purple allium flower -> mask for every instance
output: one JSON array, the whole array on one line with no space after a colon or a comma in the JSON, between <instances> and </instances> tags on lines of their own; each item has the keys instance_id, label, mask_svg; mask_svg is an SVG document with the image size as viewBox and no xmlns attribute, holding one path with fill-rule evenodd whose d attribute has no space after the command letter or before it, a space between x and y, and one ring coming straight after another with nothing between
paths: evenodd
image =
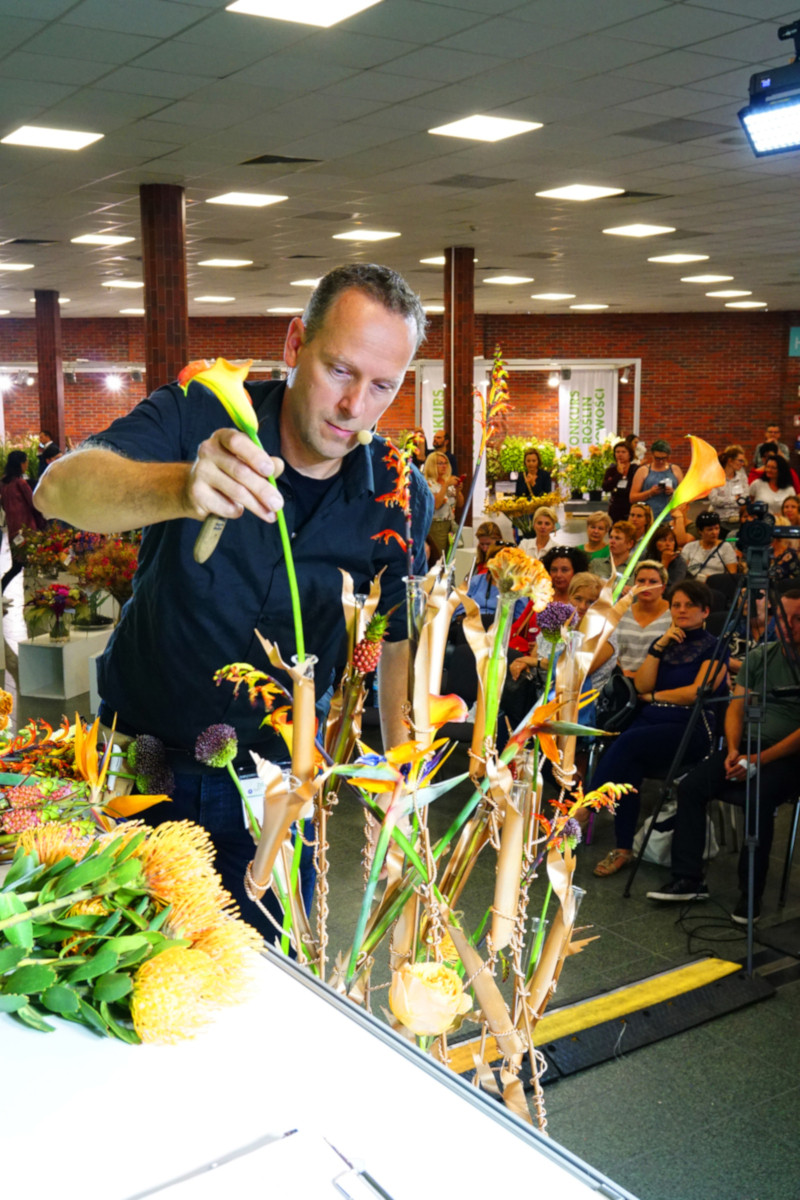
<instances>
[{"instance_id":1,"label":"purple allium flower","mask_svg":"<svg viewBox=\"0 0 800 1200\"><path fill-rule=\"evenodd\" d=\"M582 832L580 824L575 817L570 817L565 823L563 830L563 835L571 844L573 848L582 842Z\"/></svg>"},{"instance_id":2,"label":"purple allium flower","mask_svg":"<svg viewBox=\"0 0 800 1200\"><path fill-rule=\"evenodd\" d=\"M573 624L577 615L575 608L569 604L557 601L552 601L538 614L537 621L539 630L548 641L555 642L561 640L561 631L563 626Z\"/></svg>"},{"instance_id":3,"label":"purple allium flower","mask_svg":"<svg viewBox=\"0 0 800 1200\"><path fill-rule=\"evenodd\" d=\"M171 794L174 787L174 778L173 773L167 762L165 746L161 740L152 735L141 734L129 744L126 754L126 760L135 776L136 787L141 794Z\"/></svg>"},{"instance_id":4,"label":"purple allium flower","mask_svg":"<svg viewBox=\"0 0 800 1200\"><path fill-rule=\"evenodd\" d=\"M232 726L225 724L216 724L210 726L198 736L195 747L195 756L198 761L214 767L226 767L236 756L238 745L236 731Z\"/></svg>"}]
</instances>

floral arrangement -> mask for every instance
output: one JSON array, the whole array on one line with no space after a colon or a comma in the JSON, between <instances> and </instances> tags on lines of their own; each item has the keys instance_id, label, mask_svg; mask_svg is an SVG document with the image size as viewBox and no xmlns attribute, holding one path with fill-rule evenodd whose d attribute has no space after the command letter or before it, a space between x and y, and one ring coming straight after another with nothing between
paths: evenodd
<instances>
[{"instance_id":1,"label":"floral arrangement","mask_svg":"<svg viewBox=\"0 0 800 1200\"><path fill-rule=\"evenodd\" d=\"M519 435L507 435L499 446L500 464L502 474L508 475L512 472L522 473L524 469L524 454L527 449L535 449L539 455L541 465L546 471L551 471L556 463L556 447L553 443L545 439L540 440L534 437L527 438Z\"/></svg>"},{"instance_id":2,"label":"floral arrangement","mask_svg":"<svg viewBox=\"0 0 800 1200\"><path fill-rule=\"evenodd\" d=\"M485 507L486 514L503 515L507 517L522 537L534 537L533 522L537 511L542 507L555 508L563 502L560 493L554 492L533 498L513 497L501 497Z\"/></svg>"},{"instance_id":3,"label":"floral arrangement","mask_svg":"<svg viewBox=\"0 0 800 1200\"><path fill-rule=\"evenodd\" d=\"M40 576L54 576L60 571L66 570L71 556L73 537L73 531L52 525L43 530L23 529L21 540L15 544L15 554L33 574Z\"/></svg>"},{"instance_id":4,"label":"floral arrangement","mask_svg":"<svg viewBox=\"0 0 800 1200\"><path fill-rule=\"evenodd\" d=\"M95 593L110 593L121 606L132 594L134 577L138 562L138 545L133 542L120 538L106 539L105 544L91 551L75 563L74 571L81 582Z\"/></svg>"},{"instance_id":5,"label":"floral arrangement","mask_svg":"<svg viewBox=\"0 0 800 1200\"><path fill-rule=\"evenodd\" d=\"M0 892L0 1010L37 1031L53 1030L47 1019L52 1013L84 1025L93 1032L131 1042L172 1042L191 1036L211 1019L218 1007L242 1000L253 959L262 942L256 931L239 919L235 905L213 869L214 849L205 830L189 822L168 822L152 830L128 824L123 831L88 838L72 824L54 823L22 831L14 860Z\"/></svg>"},{"instance_id":6,"label":"floral arrangement","mask_svg":"<svg viewBox=\"0 0 800 1200\"><path fill-rule=\"evenodd\" d=\"M66 631L66 618L75 615L79 617L88 614L88 599L86 594L80 587L59 583L52 583L35 590L33 594L24 604L23 611L31 634L35 636L37 630L49 627L53 630Z\"/></svg>"}]
</instances>

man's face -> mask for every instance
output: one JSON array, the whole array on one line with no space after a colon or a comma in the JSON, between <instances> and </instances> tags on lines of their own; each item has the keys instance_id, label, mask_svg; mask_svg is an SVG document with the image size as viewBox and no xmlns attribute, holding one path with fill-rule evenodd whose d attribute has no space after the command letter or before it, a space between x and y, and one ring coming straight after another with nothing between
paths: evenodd
<instances>
[{"instance_id":1,"label":"man's face","mask_svg":"<svg viewBox=\"0 0 800 1200\"><path fill-rule=\"evenodd\" d=\"M436 449L444 449L447 439L444 431L435 431L433 438L433 447Z\"/></svg>"},{"instance_id":2,"label":"man's face","mask_svg":"<svg viewBox=\"0 0 800 1200\"><path fill-rule=\"evenodd\" d=\"M412 322L388 310L356 288L340 294L327 312L323 325L311 339L307 339L302 321L296 317L290 324L283 355L290 370L281 416L282 446L291 465L322 478L337 472L342 459L357 445L357 431L370 429L388 408L397 393L416 348L416 332Z\"/></svg>"},{"instance_id":3,"label":"man's face","mask_svg":"<svg viewBox=\"0 0 800 1200\"><path fill-rule=\"evenodd\" d=\"M800 646L800 600L791 599L784 596L781 600L782 606L790 632L793 643L797 646Z\"/></svg>"}]
</instances>

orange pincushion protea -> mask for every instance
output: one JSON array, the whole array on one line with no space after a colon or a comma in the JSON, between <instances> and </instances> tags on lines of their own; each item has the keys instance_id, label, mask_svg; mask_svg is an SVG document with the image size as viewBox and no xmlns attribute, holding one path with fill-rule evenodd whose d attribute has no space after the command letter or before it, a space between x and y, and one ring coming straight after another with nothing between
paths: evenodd
<instances>
[{"instance_id":1,"label":"orange pincushion protea","mask_svg":"<svg viewBox=\"0 0 800 1200\"><path fill-rule=\"evenodd\" d=\"M213 1005L220 1002L220 987L217 970L209 956L198 948L170 947L144 963L135 973L131 1003L131 1014L136 1032L144 1043L173 1043L191 1037L213 1017Z\"/></svg>"},{"instance_id":2,"label":"orange pincushion protea","mask_svg":"<svg viewBox=\"0 0 800 1200\"><path fill-rule=\"evenodd\" d=\"M200 934L193 942L193 948L201 950L209 956L217 973L217 988L215 996L217 1003L233 1004L243 1000L243 992L252 981L251 972L255 961L254 954L263 949L263 940L259 932L243 921L224 918L216 925Z\"/></svg>"},{"instance_id":3,"label":"orange pincushion protea","mask_svg":"<svg viewBox=\"0 0 800 1200\"><path fill-rule=\"evenodd\" d=\"M499 551L487 564L487 568L500 592L505 593L513 593L530 598L535 611L541 611L553 598L553 588L549 575L540 562L530 557L521 549L514 547L508 547Z\"/></svg>"},{"instance_id":4,"label":"orange pincushion protea","mask_svg":"<svg viewBox=\"0 0 800 1200\"><path fill-rule=\"evenodd\" d=\"M235 915L238 911L232 898L222 885L219 874L213 868L215 852L210 836L204 828L187 821L164 823L154 829L135 851L151 893L166 904L173 905L168 924L171 930L179 936L193 937L218 923L223 912Z\"/></svg>"},{"instance_id":5,"label":"orange pincushion protea","mask_svg":"<svg viewBox=\"0 0 800 1200\"><path fill-rule=\"evenodd\" d=\"M92 840L80 834L73 825L63 822L47 822L38 827L25 830L19 836L17 844L25 853L34 853L41 864L51 866L67 856L78 862L83 857Z\"/></svg>"}]
</instances>

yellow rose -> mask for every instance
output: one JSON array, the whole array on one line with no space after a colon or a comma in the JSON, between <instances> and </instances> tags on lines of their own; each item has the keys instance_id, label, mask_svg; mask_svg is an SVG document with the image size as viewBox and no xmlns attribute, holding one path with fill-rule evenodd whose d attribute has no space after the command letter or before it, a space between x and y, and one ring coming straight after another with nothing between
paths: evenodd
<instances>
[{"instance_id":1,"label":"yellow rose","mask_svg":"<svg viewBox=\"0 0 800 1200\"><path fill-rule=\"evenodd\" d=\"M465 1014L471 1007L470 999L463 991L461 979L455 970L441 963L427 963L405 964L397 971L393 972L389 998L390 1008L397 1019L416 1036L437 1036L447 1031L458 1016Z\"/></svg>"}]
</instances>

